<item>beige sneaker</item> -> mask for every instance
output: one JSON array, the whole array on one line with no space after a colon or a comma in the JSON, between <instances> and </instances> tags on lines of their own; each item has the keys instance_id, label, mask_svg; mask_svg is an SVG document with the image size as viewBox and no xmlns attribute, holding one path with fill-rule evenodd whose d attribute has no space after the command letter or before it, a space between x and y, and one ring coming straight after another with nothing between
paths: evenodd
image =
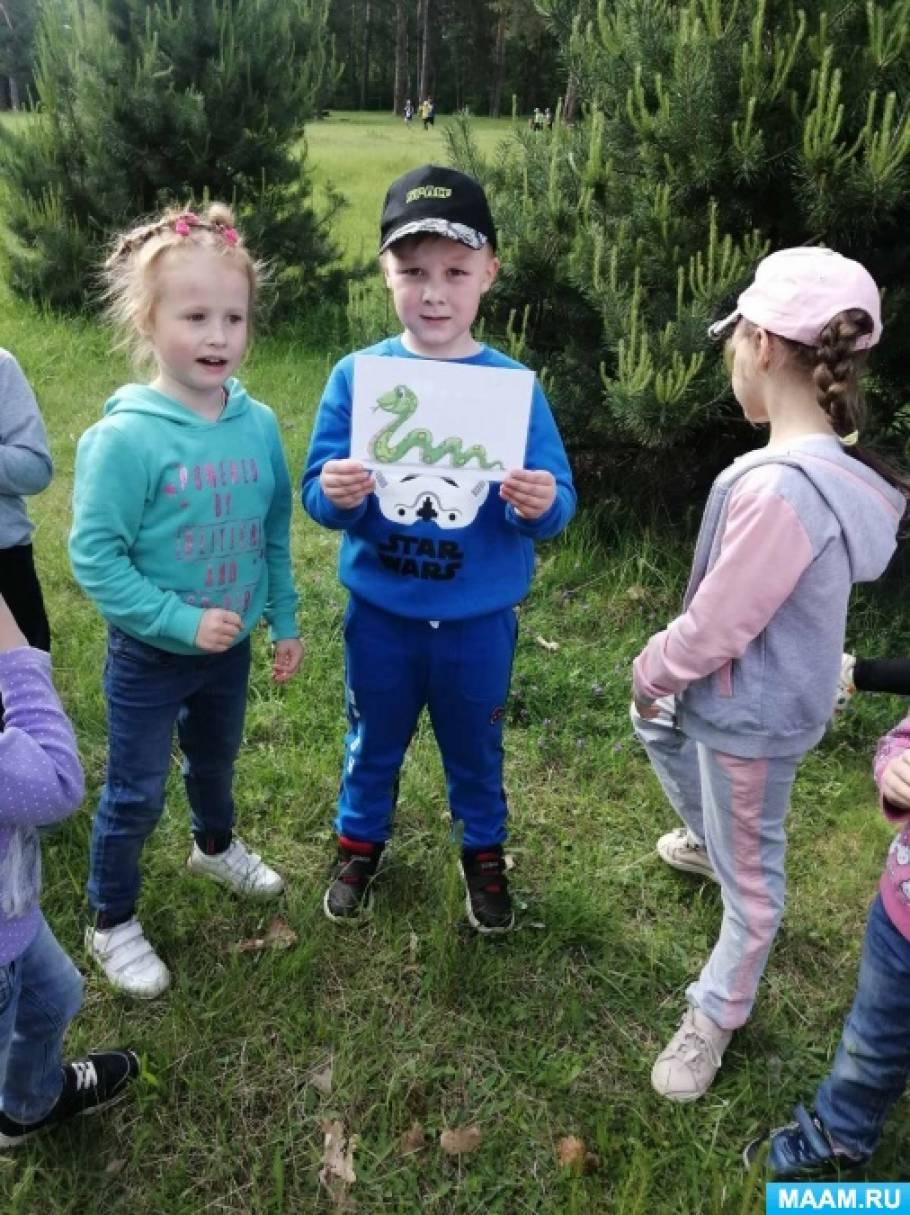
<instances>
[{"instance_id":1,"label":"beige sneaker","mask_svg":"<svg viewBox=\"0 0 910 1215\"><path fill-rule=\"evenodd\" d=\"M689 1007L679 1029L658 1057L652 1069L651 1078L652 1086L662 1096L679 1103L692 1102L703 1096L710 1086L721 1064L723 1054L732 1037L732 1031L724 1030L698 1008Z\"/></svg>"},{"instance_id":2,"label":"beige sneaker","mask_svg":"<svg viewBox=\"0 0 910 1215\"><path fill-rule=\"evenodd\" d=\"M843 714L856 691L854 680L854 672L856 660L855 656L845 652L842 657L841 670L832 714L837 717Z\"/></svg>"},{"instance_id":3,"label":"beige sneaker","mask_svg":"<svg viewBox=\"0 0 910 1215\"><path fill-rule=\"evenodd\" d=\"M98 930L92 926L86 927L85 944L87 952L103 971L113 987L137 999L153 999L167 989L170 983L170 974L167 967L148 941L138 920L134 917L107 930Z\"/></svg>"},{"instance_id":4,"label":"beige sneaker","mask_svg":"<svg viewBox=\"0 0 910 1215\"><path fill-rule=\"evenodd\" d=\"M718 880L704 845L699 843L687 827L680 827L662 836L657 842L656 848L659 856L668 865L679 870L694 873L717 882Z\"/></svg>"}]
</instances>

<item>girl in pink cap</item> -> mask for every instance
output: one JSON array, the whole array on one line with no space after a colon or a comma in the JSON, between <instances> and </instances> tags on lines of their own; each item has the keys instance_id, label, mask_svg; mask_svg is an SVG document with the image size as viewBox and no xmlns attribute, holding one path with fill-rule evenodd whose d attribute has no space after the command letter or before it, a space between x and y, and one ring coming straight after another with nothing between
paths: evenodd
<instances>
[{"instance_id":1,"label":"girl in pink cap","mask_svg":"<svg viewBox=\"0 0 910 1215\"><path fill-rule=\"evenodd\" d=\"M722 888L723 918L717 942L698 979L687 989L688 1008L681 1025L653 1067L652 1084L667 1099L685 1103L701 1097L713 1081L733 1032L747 1021L784 906L785 818L797 765L824 733L838 685L848 600L852 584L878 578L891 558L910 485L857 444L864 412L857 378L863 353L881 337L879 292L864 266L828 250L798 247L764 258L732 314L711 328L713 336L726 336L733 391L748 421L770 427L768 444L737 459L716 479L707 502L681 615L651 638L633 665L633 725L683 826L659 838L656 850L667 865L716 880Z\"/></svg>"}]
</instances>

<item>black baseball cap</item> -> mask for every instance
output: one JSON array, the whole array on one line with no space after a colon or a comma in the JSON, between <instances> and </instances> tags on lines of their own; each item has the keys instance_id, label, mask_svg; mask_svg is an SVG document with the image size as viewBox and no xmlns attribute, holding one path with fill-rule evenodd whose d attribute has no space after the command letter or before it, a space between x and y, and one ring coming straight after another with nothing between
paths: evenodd
<instances>
[{"instance_id":1,"label":"black baseball cap","mask_svg":"<svg viewBox=\"0 0 910 1215\"><path fill-rule=\"evenodd\" d=\"M477 250L487 244L496 251L496 231L483 187L472 177L454 169L426 164L401 176L392 183L386 194L380 222L380 254L401 238L421 232L436 233Z\"/></svg>"}]
</instances>

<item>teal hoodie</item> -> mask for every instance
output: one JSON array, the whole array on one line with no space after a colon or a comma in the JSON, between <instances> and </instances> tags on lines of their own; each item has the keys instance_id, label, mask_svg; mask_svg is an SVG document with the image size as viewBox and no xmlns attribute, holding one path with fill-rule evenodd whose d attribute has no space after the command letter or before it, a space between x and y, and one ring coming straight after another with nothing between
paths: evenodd
<instances>
[{"instance_id":1,"label":"teal hoodie","mask_svg":"<svg viewBox=\"0 0 910 1215\"><path fill-rule=\"evenodd\" d=\"M127 383L106 402L103 418L84 433L77 447L70 557L77 580L108 621L135 638L176 654L200 654L194 642L203 611L214 606L238 612L244 620L239 642L264 614L274 640L298 636L295 614L297 599L290 564L289 531L292 500L289 476L275 416L268 407L250 398L236 378L226 382L226 406L217 421L206 420L175 400L147 386Z\"/></svg>"}]
</instances>

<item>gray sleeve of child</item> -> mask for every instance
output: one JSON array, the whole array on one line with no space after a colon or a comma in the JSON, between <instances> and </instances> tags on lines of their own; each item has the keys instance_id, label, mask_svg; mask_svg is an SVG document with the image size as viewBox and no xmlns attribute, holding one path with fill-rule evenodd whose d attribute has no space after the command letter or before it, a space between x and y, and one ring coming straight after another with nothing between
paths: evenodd
<instances>
[{"instance_id":1,"label":"gray sleeve of child","mask_svg":"<svg viewBox=\"0 0 910 1215\"><path fill-rule=\"evenodd\" d=\"M44 425L35 396L16 359L5 350L0 350L0 495L31 495L43 491L51 480L53 468Z\"/></svg>"}]
</instances>

